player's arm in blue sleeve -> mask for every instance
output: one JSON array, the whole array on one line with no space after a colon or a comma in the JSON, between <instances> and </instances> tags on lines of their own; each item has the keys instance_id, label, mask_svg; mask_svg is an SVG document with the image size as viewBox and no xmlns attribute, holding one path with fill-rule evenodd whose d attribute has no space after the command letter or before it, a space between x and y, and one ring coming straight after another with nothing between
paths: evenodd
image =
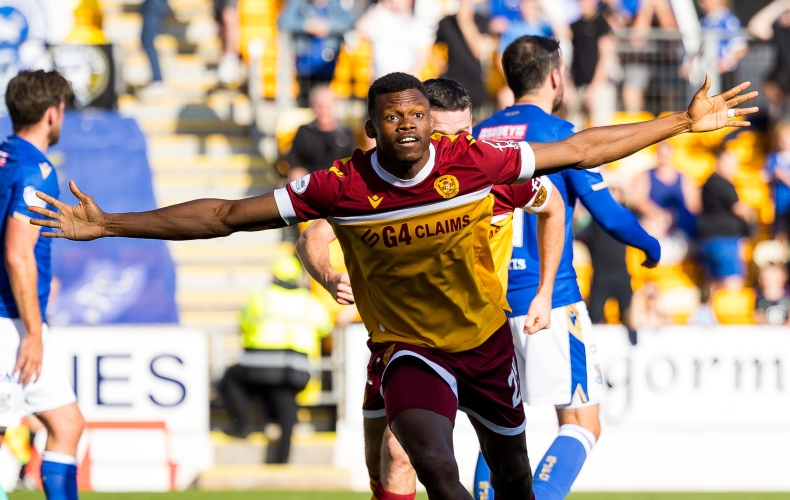
<instances>
[{"instance_id":1,"label":"player's arm in blue sleeve","mask_svg":"<svg viewBox=\"0 0 790 500\"><path fill-rule=\"evenodd\" d=\"M581 172L575 171L566 173L579 196L582 203L594 219L609 236L624 244L644 251L647 257L643 265L647 267L655 267L660 260L661 250L658 240L647 233L641 226L637 218L613 198L600 174L596 172Z\"/></svg>"}]
</instances>

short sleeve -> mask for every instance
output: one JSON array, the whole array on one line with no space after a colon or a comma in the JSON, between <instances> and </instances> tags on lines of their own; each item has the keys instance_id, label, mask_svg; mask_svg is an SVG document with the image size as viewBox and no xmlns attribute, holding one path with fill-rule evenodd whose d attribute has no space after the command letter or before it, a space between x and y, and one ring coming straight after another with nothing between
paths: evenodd
<instances>
[{"instance_id":1,"label":"short sleeve","mask_svg":"<svg viewBox=\"0 0 790 500\"><path fill-rule=\"evenodd\" d=\"M328 217L342 190L342 179L348 175L337 161L334 166L327 170L317 171L295 180L284 187L274 191L274 197L282 219L289 225L305 221Z\"/></svg>"},{"instance_id":2,"label":"short sleeve","mask_svg":"<svg viewBox=\"0 0 790 500\"><path fill-rule=\"evenodd\" d=\"M47 182L42 172L46 166L47 178L50 175L55 175L51 166L43 162L41 165L32 167L22 166L19 168L19 172L12 186L10 211L8 212L15 218L26 221L30 219L38 217L38 215L28 210L29 206L44 208L48 205L36 195L36 192L42 192L50 196L57 198L59 194L57 190L57 182Z\"/></svg>"},{"instance_id":3,"label":"short sleeve","mask_svg":"<svg viewBox=\"0 0 790 500\"><path fill-rule=\"evenodd\" d=\"M607 185L600 172L600 168L585 170L567 170L562 173L570 184L579 197L583 197L590 193L606 189Z\"/></svg>"},{"instance_id":4,"label":"short sleeve","mask_svg":"<svg viewBox=\"0 0 790 500\"><path fill-rule=\"evenodd\" d=\"M547 177L538 177L532 179L524 184L518 185L514 185L513 188L518 195L517 198L518 206L531 213L539 213L543 211L553 192L553 185Z\"/></svg>"},{"instance_id":5,"label":"short sleeve","mask_svg":"<svg viewBox=\"0 0 790 500\"><path fill-rule=\"evenodd\" d=\"M529 144L525 142L484 140L476 141L467 136L470 144L468 153L481 171L495 184L511 184L517 181L524 181L530 179L535 171L535 155Z\"/></svg>"}]
</instances>

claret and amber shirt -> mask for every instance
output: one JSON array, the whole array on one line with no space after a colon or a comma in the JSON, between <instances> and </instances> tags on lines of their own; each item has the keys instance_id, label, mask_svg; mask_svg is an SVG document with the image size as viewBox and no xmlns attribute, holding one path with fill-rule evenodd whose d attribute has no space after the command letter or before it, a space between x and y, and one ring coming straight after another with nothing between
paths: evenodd
<instances>
[{"instance_id":1,"label":"claret and amber shirt","mask_svg":"<svg viewBox=\"0 0 790 500\"><path fill-rule=\"evenodd\" d=\"M455 353L479 346L506 321L504 310L509 310L501 284L496 274L488 240L493 203L490 193L494 185L530 179L535 169L535 156L527 143L486 141L475 141L468 133L457 136L432 136L429 161L413 179L399 179L381 168L376 149L365 152L357 150L351 158L337 161L327 170L313 173L275 191L274 196L283 219L289 224L311 219L326 218L331 224L344 252L346 264L360 314L374 342L404 342Z\"/></svg>"},{"instance_id":2,"label":"claret and amber shirt","mask_svg":"<svg viewBox=\"0 0 790 500\"><path fill-rule=\"evenodd\" d=\"M503 290L507 291L509 270L513 249L513 238L514 234L513 219L514 212L521 209L534 214L540 213L545 207L552 194L552 183L545 177L536 177L523 184L511 185L500 185L493 187L491 195L493 199L493 215L491 221L489 236L489 243L493 257L497 275L500 280Z\"/></svg>"}]
</instances>

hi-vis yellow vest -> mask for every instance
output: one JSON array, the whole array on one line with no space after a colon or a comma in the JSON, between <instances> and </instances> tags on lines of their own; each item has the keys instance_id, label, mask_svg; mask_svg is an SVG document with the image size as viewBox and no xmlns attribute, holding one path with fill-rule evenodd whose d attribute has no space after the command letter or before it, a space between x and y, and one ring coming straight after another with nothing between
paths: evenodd
<instances>
[{"instance_id":1,"label":"hi-vis yellow vest","mask_svg":"<svg viewBox=\"0 0 790 500\"><path fill-rule=\"evenodd\" d=\"M320 357L320 339L332 332L333 326L330 316L323 306L308 290L301 288L290 290L273 284L266 289L253 294L241 314L241 326L243 337L243 346L247 349L260 349L264 350L289 349L307 354L311 358Z\"/></svg>"}]
</instances>

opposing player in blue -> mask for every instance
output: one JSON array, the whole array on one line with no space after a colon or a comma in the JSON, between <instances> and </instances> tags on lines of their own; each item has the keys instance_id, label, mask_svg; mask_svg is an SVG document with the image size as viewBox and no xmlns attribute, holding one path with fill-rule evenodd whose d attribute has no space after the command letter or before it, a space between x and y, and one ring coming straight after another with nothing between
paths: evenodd
<instances>
[{"instance_id":1,"label":"opposing player in blue","mask_svg":"<svg viewBox=\"0 0 790 500\"><path fill-rule=\"evenodd\" d=\"M15 132L0 145L0 239L4 265L0 266L0 444L6 428L18 425L22 417L37 414L47 428L48 436L41 469L42 482L48 500L77 500L77 447L84 424L66 369L49 345L49 332L45 320L52 276L50 249L52 241L40 235L40 231L50 231L28 223L34 215L28 206L46 207L46 203L36 196L37 190L56 198L59 194L57 175L44 153L58 141L63 120L65 104L71 97L71 85L57 71L20 72L8 83L6 102Z\"/></svg>"},{"instance_id":2,"label":"opposing player in blue","mask_svg":"<svg viewBox=\"0 0 790 500\"><path fill-rule=\"evenodd\" d=\"M552 295L537 293L539 282L539 255L536 236L537 218L520 210L514 216L514 246L509 271L508 301L512 309L509 319L515 342L524 402L529 405L552 405L556 407L560 427L558 436L538 465L535 475L533 489L536 500L558 500L566 497L600 433L598 405L603 388L591 323L578 286L573 266L572 233L573 213L578 199L600 226L616 240L644 251L647 256L644 266L655 266L660 258L659 242L646 233L635 217L613 199L600 173L596 170L568 170L550 175L550 179L566 203L566 233L565 244ZM515 40L504 52L502 62L508 85L516 95L516 104L495 114L475 127L473 134L477 140L545 142L563 140L574 133L573 124L552 115L562 103L565 71L558 42L549 38L526 36ZM552 306L551 325L548 330L524 336L524 324L530 304L535 301L548 301ZM475 481L476 499L493 499L493 491L486 492L488 468L480 456Z\"/></svg>"}]
</instances>

